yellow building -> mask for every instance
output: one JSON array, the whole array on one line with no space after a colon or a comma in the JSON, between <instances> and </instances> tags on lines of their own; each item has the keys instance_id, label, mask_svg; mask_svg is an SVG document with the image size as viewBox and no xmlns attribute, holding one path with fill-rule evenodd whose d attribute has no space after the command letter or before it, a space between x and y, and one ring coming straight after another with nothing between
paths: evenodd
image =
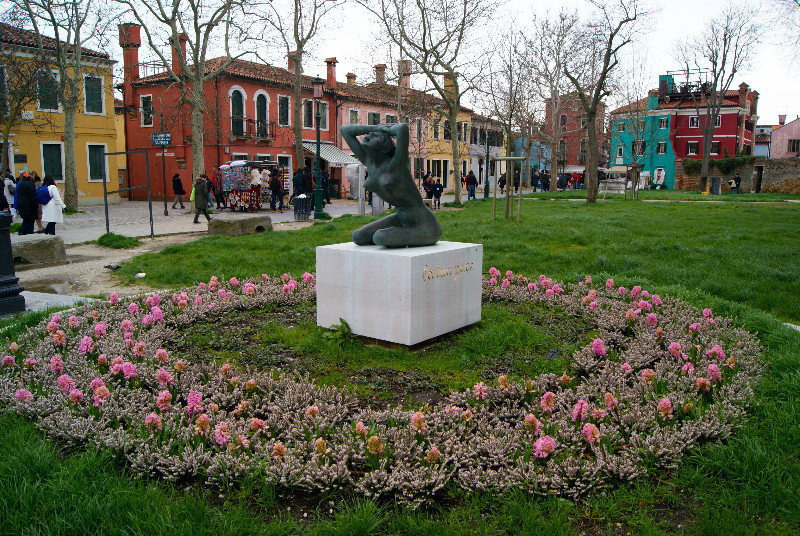
<instances>
[{"instance_id":1,"label":"yellow building","mask_svg":"<svg viewBox=\"0 0 800 536\"><path fill-rule=\"evenodd\" d=\"M445 189L454 189L454 181L458 181L468 173L470 156L469 149L470 121L473 111L463 108L459 111L457 124L453 127L448 119L436 111L432 111L429 116L429 123L426 162L426 170L441 178ZM459 155L460 165L454 164L452 142L453 137L459 140Z\"/></svg>"},{"instance_id":2,"label":"yellow building","mask_svg":"<svg viewBox=\"0 0 800 536\"><path fill-rule=\"evenodd\" d=\"M75 156L77 173L79 204L103 203L103 180L107 181L106 187L110 190L117 190L118 159L124 161L124 156L105 154L124 151L124 145L118 146L114 106L112 69L115 62L106 53L82 49L82 77L81 98L75 122ZM35 171L42 176L51 174L62 191L65 171L64 112L49 77L41 77L30 82L36 84L37 98L24 109L12 127L8 146L3 149L8 151L9 168L15 176L24 171ZM1 80L6 84L8 67L2 63L37 58L39 51L35 33L0 23L0 68ZM53 38L43 37L45 50L55 50L57 42ZM0 98L8 99L13 92L13 87L4 86ZM119 202L119 195L109 196L109 202ZM53 69L54 77L58 77L57 70Z\"/></svg>"}]
</instances>

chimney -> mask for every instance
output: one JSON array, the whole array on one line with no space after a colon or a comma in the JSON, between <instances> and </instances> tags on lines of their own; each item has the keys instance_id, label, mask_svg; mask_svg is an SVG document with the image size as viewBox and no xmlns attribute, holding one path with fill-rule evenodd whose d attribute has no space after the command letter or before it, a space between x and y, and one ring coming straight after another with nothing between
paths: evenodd
<instances>
[{"instance_id":1,"label":"chimney","mask_svg":"<svg viewBox=\"0 0 800 536\"><path fill-rule=\"evenodd\" d=\"M739 86L739 106L742 108L746 108L747 100L747 95L749 87L746 83L742 82Z\"/></svg>"},{"instance_id":2,"label":"chimney","mask_svg":"<svg viewBox=\"0 0 800 536\"><path fill-rule=\"evenodd\" d=\"M351 72L346 74L347 84L355 85L356 83L356 74L355 74Z\"/></svg>"},{"instance_id":3,"label":"chimney","mask_svg":"<svg viewBox=\"0 0 800 536\"><path fill-rule=\"evenodd\" d=\"M376 79L376 83L381 84L385 84L385 78L386 64L378 64L374 66Z\"/></svg>"},{"instance_id":4,"label":"chimney","mask_svg":"<svg viewBox=\"0 0 800 536\"><path fill-rule=\"evenodd\" d=\"M137 81L140 75L139 71L138 50L141 44L140 32L141 28L138 24L130 23L118 25L119 39L119 43L123 50L123 55L124 73L123 78L124 94L123 98L126 105L131 105L133 101L133 89L131 83Z\"/></svg>"},{"instance_id":5,"label":"chimney","mask_svg":"<svg viewBox=\"0 0 800 536\"><path fill-rule=\"evenodd\" d=\"M779 125L783 126L784 124L785 126L786 119L786 115L784 114L782 114L778 116L779 118Z\"/></svg>"},{"instance_id":6,"label":"chimney","mask_svg":"<svg viewBox=\"0 0 800 536\"><path fill-rule=\"evenodd\" d=\"M443 78L443 86L444 91L449 93L453 96L455 96L455 78L449 74L445 74Z\"/></svg>"},{"instance_id":7,"label":"chimney","mask_svg":"<svg viewBox=\"0 0 800 536\"><path fill-rule=\"evenodd\" d=\"M178 36L178 42L177 47L173 41L171 46L172 56L172 69L176 76L181 76L182 70L180 59L183 58L185 61L186 55L186 46L187 36L181 32Z\"/></svg>"},{"instance_id":8,"label":"chimney","mask_svg":"<svg viewBox=\"0 0 800 536\"><path fill-rule=\"evenodd\" d=\"M327 66L327 82L330 87L335 90L337 85L336 78L336 65L338 62L335 57L324 59Z\"/></svg>"},{"instance_id":9,"label":"chimney","mask_svg":"<svg viewBox=\"0 0 800 536\"><path fill-rule=\"evenodd\" d=\"M295 59L296 51L292 51L287 54L287 68L290 72L294 73L295 69Z\"/></svg>"},{"instance_id":10,"label":"chimney","mask_svg":"<svg viewBox=\"0 0 800 536\"><path fill-rule=\"evenodd\" d=\"M411 60L399 60L398 63L398 72L400 79L400 86L406 88L410 88L411 64Z\"/></svg>"},{"instance_id":11,"label":"chimney","mask_svg":"<svg viewBox=\"0 0 800 536\"><path fill-rule=\"evenodd\" d=\"M760 94L756 91L753 91L751 96L752 100L751 111L751 116L757 116L758 114L757 110L759 99Z\"/></svg>"}]
</instances>

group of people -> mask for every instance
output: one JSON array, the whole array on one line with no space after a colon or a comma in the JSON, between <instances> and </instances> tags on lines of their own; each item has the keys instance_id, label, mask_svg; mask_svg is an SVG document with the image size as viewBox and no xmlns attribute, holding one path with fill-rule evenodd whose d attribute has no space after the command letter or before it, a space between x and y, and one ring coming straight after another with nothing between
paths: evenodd
<instances>
[{"instance_id":1,"label":"group of people","mask_svg":"<svg viewBox=\"0 0 800 536\"><path fill-rule=\"evenodd\" d=\"M11 212L12 218L19 216L22 221L18 234L22 235L40 233L55 235L55 227L57 223L63 223L63 210L66 206L52 176L48 174L43 179L34 171L23 171L16 179L8 168L4 173L3 188L4 195L0 196L0 211L6 210ZM35 223L37 230L33 231Z\"/></svg>"},{"instance_id":2,"label":"group of people","mask_svg":"<svg viewBox=\"0 0 800 536\"><path fill-rule=\"evenodd\" d=\"M422 187L425 193L426 199L432 199L433 209L441 208L441 196L444 190L440 177L436 177L429 171L424 177L422 183Z\"/></svg>"}]
</instances>

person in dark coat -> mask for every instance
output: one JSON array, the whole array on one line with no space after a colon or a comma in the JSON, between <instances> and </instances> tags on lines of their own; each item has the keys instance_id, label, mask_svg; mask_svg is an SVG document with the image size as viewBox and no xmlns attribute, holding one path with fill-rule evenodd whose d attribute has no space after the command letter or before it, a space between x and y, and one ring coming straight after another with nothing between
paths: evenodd
<instances>
[{"instance_id":1,"label":"person in dark coat","mask_svg":"<svg viewBox=\"0 0 800 536\"><path fill-rule=\"evenodd\" d=\"M33 234L34 223L38 217L39 206L36 194L36 187L32 176L26 173L22 175L21 179L17 185L15 202L17 212L22 219L22 223L18 235Z\"/></svg>"},{"instance_id":2,"label":"person in dark coat","mask_svg":"<svg viewBox=\"0 0 800 536\"><path fill-rule=\"evenodd\" d=\"M515 195L518 191L521 183L520 176L520 170L519 172L518 170L514 172L513 179L513 183Z\"/></svg>"},{"instance_id":3,"label":"person in dark coat","mask_svg":"<svg viewBox=\"0 0 800 536\"><path fill-rule=\"evenodd\" d=\"M208 182L208 177L203 173L197 177L194 184L195 194L194 206L195 204L195 215L193 223L199 223L199 216L202 211L208 221L211 219L208 213L208 197L209 193Z\"/></svg>"},{"instance_id":4,"label":"person in dark coat","mask_svg":"<svg viewBox=\"0 0 800 536\"><path fill-rule=\"evenodd\" d=\"M468 199L476 199L476 188L478 184L477 178L472 170L470 170L465 180L468 193Z\"/></svg>"},{"instance_id":5,"label":"person in dark coat","mask_svg":"<svg viewBox=\"0 0 800 536\"><path fill-rule=\"evenodd\" d=\"M434 208L441 208L441 196L444 189L440 179L438 177L433 187L434 203Z\"/></svg>"},{"instance_id":6,"label":"person in dark coat","mask_svg":"<svg viewBox=\"0 0 800 536\"><path fill-rule=\"evenodd\" d=\"M314 184L312 175L310 169L306 168L302 176L303 192L306 196L310 196L314 190Z\"/></svg>"},{"instance_id":7,"label":"person in dark coat","mask_svg":"<svg viewBox=\"0 0 800 536\"><path fill-rule=\"evenodd\" d=\"M283 211L283 197L284 195L282 181L279 174L275 171L272 171L269 183L269 187L271 194L270 208L274 213L276 209L276 201L279 201L278 206L278 211L282 213Z\"/></svg>"},{"instance_id":8,"label":"person in dark coat","mask_svg":"<svg viewBox=\"0 0 800 536\"><path fill-rule=\"evenodd\" d=\"M292 179L292 184L293 188L292 193L292 197L294 197L304 193L303 190L303 174L299 168L295 173Z\"/></svg>"},{"instance_id":9,"label":"person in dark coat","mask_svg":"<svg viewBox=\"0 0 800 536\"><path fill-rule=\"evenodd\" d=\"M186 193L183 187L182 182L178 173L175 173L172 179L172 187L175 198L173 202L172 208L175 209L177 204L180 203L181 210L185 208L182 197Z\"/></svg>"},{"instance_id":10,"label":"person in dark coat","mask_svg":"<svg viewBox=\"0 0 800 536\"><path fill-rule=\"evenodd\" d=\"M500 190L501 196L504 192L504 190L506 183L506 179L505 174L502 174L499 179L498 184L500 188Z\"/></svg>"},{"instance_id":11,"label":"person in dark coat","mask_svg":"<svg viewBox=\"0 0 800 536\"><path fill-rule=\"evenodd\" d=\"M323 196L325 203L329 204L331 203L329 189L329 175L327 171L323 170L321 173Z\"/></svg>"}]
</instances>

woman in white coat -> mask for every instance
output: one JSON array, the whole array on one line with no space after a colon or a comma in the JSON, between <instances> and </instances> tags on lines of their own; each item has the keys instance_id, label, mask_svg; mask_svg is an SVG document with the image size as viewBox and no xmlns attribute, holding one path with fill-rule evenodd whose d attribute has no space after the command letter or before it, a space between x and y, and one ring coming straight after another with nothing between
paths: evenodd
<instances>
[{"instance_id":1,"label":"woman in white coat","mask_svg":"<svg viewBox=\"0 0 800 536\"><path fill-rule=\"evenodd\" d=\"M51 198L49 202L42 207L42 221L46 223L44 233L47 234L55 235L55 227L56 223L63 223L63 218L62 209L65 205L61 198L60 193L53 178L48 173L43 180L43 186L46 186Z\"/></svg>"}]
</instances>

